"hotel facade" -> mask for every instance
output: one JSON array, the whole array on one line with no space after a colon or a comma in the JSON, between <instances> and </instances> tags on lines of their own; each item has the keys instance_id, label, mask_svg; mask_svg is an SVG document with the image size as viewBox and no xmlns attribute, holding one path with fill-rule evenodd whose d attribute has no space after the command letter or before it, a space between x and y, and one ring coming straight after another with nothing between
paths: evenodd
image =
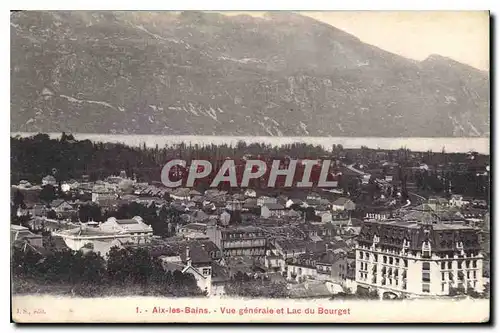
<instances>
[{"instance_id":1,"label":"hotel facade","mask_svg":"<svg viewBox=\"0 0 500 333\"><path fill-rule=\"evenodd\" d=\"M411 297L446 296L455 288L466 292L472 290L479 292L483 292L483 257L481 253L477 230L468 226L453 224L426 224L414 222L392 221L366 221L361 230L356 248L356 283L358 287L365 288L371 291L376 290L381 297L387 293L397 297Z\"/></svg>"}]
</instances>

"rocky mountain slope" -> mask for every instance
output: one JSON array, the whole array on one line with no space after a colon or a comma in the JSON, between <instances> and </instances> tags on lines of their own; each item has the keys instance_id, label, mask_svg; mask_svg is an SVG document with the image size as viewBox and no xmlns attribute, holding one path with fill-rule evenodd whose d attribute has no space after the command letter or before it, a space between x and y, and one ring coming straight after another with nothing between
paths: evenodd
<instances>
[{"instance_id":1,"label":"rocky mountain slope","mask_svg":"<svg viewBox=\"0 0 500 333\"><path fill-rule=\"evenodd\" d=\"M489 77L486 73L444 57L432 56L421 62L410 60L364 43L357 38L331 26L295 13L271 13L263 18L194 12L17 12L11 14L11 131L25 131L101 133L303 136L489 136Z\"/></svg>"}]
</instances>

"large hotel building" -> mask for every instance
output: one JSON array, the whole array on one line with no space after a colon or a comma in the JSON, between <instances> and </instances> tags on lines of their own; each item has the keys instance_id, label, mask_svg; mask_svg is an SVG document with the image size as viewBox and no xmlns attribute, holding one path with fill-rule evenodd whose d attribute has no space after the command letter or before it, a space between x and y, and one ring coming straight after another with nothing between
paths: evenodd
<instances>
[{"instance_id":1,"label":"large hotel building","mask_svg":"<svg viewBox=\"0 0 500 333\"><path fill-rule=\"evenodd\" d=\"M473 289L478 292L483 291L483 258L481 253L477 229L459 224L425 223L398 221L366 221L361 229L356 250L356 280L357 286L378 291L379 295L390 293L398 297L411 297L440 296L449 295L451 289L456 288L465 291Z\"/></svg>"}]
</instances>

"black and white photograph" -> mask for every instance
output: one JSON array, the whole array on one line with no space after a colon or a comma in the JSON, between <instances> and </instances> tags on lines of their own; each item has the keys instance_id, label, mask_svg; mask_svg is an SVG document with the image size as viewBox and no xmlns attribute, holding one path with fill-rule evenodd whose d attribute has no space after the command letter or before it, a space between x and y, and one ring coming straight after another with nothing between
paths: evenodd
<instances>
[{"instance_id":1,"label":"black and white photograph","mask_svg":"<svg viewBox=\"0 0 500 333\"><path fill-rule=\"evenodd\" d=\"M490 119L490 13L486 11L249 11L15 10L10 13L10 270L12 320L17 323L181 323L272 323L341 323L488 322L490 318L490 210L491 206Z\"/></svg>"}]
</instances>

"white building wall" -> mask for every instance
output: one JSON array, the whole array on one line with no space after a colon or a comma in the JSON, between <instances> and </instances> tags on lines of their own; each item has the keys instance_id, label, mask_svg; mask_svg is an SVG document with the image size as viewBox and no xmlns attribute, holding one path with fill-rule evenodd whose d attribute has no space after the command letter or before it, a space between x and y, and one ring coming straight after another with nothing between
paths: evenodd
<instances>
[{"instance_id":1,"label":"white building wall","mask_svg":"<svg viewBox=\"0 0 500 333\"><path fill-rule=\"evenodd\" d=\"M406 293L417 296L435 295L448 295L450 285L456 288L458 285L458 272L462 271L464 275L463 285L467 288L467 272L465 260L470 260L469 273L471 284L476 280L476 286L474 289L478 292L483 291L484 285L484 280L482 276L482 256L470 257L463 258L462 270L458 270L458 257L446 258L439 257L434 254L429 258L423 258L420 253L415 256L408 255L398 252L382 252L379 248L357 246L356 251L356 284L375 288L381 291L392 291ZM388 281L389 276L387 273L387 282L384 287L381 283L383 276L382 269L385 265L386 268L392 267L393 272L396 267L399 271L398 278L398 284L393 277L392 282ZM423 262L428 262L430 266L430 282L423 282ZM373 266L377 267L377 279L376 283L372 283L373 271ZM403 273L406 269L406 289L403 288ZM423 284L429 284L429 292L423 292ZM452 272L454 279L454 283L449 282L449 272ZM387 264L383 265L383 255L387 256ZM378 254L378 263L374 262L374 254ZM393 257L393 265L389 264L389 257ZM477 266L473 267L472 260L477 260ZM404 268L404 260L408 261L408 267ZM452 268L448 270L448 262L452 262ZM395 264L395 258L399 258L399 265ZM443 270L440 263L445 262L445 269ZM443 271L445 273L445 280L441 279ZM476 278L474 279L473 271L476 271ZM363 258L360 255L360 251L364 253ZM368 278L363 278L365 273ZM369 258L367 258L367 253L369 253ZM366 263L367 270L364 269ZM443 281L445 284L443 290Z\"/></svg>"}]
</instances>

